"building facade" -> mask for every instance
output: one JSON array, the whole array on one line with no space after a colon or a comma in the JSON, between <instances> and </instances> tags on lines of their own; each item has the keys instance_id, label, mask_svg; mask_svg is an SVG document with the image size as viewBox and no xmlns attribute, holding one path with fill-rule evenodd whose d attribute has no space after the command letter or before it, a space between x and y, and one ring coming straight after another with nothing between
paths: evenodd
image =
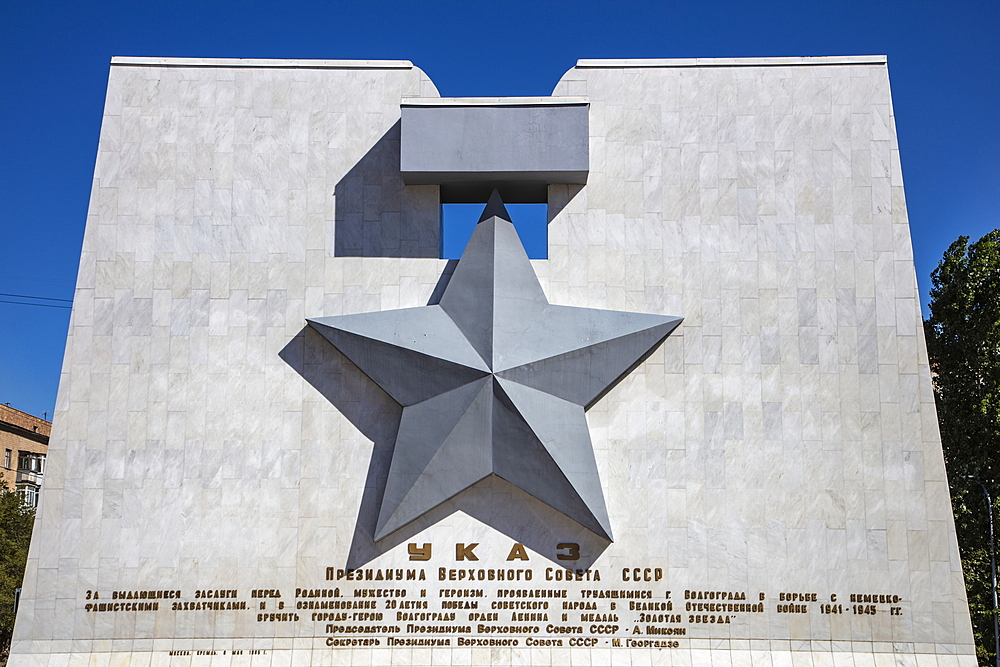
<instances>
[{"instance_id":1,"label":"building facade","mask_svg":"<svg viewBox=\"0 0 1000 667\"><path fill-rule=\"evenodd\" d=\"M14 635L10 665L120 664L149 665L820 665L973 667L975 656L922 331L887 67L884 57L584 61L563 75L551 98L441 99L429 77L406 61L271 61L116 58L112 63L84 245L44 487ZM518 474L491 474L450 496L447 484L470 468L462 446L443 458L419 448L397 468L400 445L448 425L451 399L415 433L407 419L411 398L391 395L397 356L427 374L414 391L442 382L439 370L504 385L496 356L454 360L468 349L452 328L413 328L423 319L490 311L474 294L526 293L526 305L684 318L675 330L577 404L542 410L513 390L495 390L489 405L553 431L556 412L578 410L592 451L585 471L548 440L502 462ZM475 197L483 186L537 199L538 182L548 207L548 260L527 261L493 215L494 250L476 266L518 265L471 282L440 255L440 202ZM450 154L405 161L409 116L462 140ZM585 140L565 165L543 149L560 133L545 121L551 106L566 107ZM310 322L343 322L398 322L364 332L377 343L349 354L353 333L333 343ZM558 391L588 388L601 369L572 367ZM594 523L566 495L584 472ZM454 281L475 287L453 312L446 300ZM512 336L532 324L522 314L492 329ZM388 498L409 509L403 521L380 517ZM588 324L571 330L598 347L602 329ZM567 476L536 464L545 446ZM494 421L493 432L454 429L468 439L498 436ZM503 442L535 443L524 429Z\"/></svg>"}]
</instances>

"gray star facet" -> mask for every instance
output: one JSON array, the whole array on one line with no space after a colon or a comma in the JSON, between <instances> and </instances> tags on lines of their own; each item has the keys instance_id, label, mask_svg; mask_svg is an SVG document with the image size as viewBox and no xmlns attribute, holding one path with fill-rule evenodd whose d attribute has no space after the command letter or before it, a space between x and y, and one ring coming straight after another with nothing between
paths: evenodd
<instances>
[{"instance_id":1,"label":"gray star facet","mask_svg":"<svg viewBox=\"0 0 1000 667\"><path fill-rule=\"evenodd\" d=\"M681 317L549 305L498 193L494 192L438 305L361 314L310 319L309 323L404 408L402 414L374 537L380 540L488 476L496 475L610 541L612 533L584 412L640 363L681 323Z\"/></svg>"}]
</instances>

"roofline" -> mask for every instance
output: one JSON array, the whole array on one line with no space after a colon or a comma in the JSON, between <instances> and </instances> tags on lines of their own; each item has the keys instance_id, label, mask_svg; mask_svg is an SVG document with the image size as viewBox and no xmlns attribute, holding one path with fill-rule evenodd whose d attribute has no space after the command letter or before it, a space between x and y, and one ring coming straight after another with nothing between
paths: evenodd
<instances>
[{"instance_id":1,"label":"roofline","mask_svg":"<svg viewBox=\"0 0 1000 667\"><path fill-rule=\"evenodd\" d=\"M734 58L676 58L654 59L582 59L577 61L575 68L671 68L716 67L807 66L852 65L887 65L887 55L859 55L857 56L813 56Z\"/></svg>"},{"instance_id":2,"label":"roofline","mask_svg":"<svg viewBox=\"0 0 1000 667\"><path fill-rule=\"evenodd\" d=\"M50 421L27 412L13 407L8 404L0 404L3 410L7 410L15 412L37 421L49 424L52 422ZM1 416L0 421L5 421Z\"/></svg>"},{"instance_id":3,"label":"roofline","mask_svg":"<svg viewBox=\"0 0 1000 667\"><path fill-rule=\"evenodd\" d=\"M174 67L205 68L255 68L280 69L413 69L413 62L406 60L314 60L292 59L255 59L233 58L174 58L156 57L114 56L111 60L111 66Z\"/></svg>"}]
</instances>

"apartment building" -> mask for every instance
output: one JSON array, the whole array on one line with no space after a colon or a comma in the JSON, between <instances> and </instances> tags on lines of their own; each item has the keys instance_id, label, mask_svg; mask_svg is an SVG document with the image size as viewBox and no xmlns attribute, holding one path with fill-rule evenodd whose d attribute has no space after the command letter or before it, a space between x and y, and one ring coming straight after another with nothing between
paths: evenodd
<instances>
[{"instance_id":1,"label":"apartment building","mask_svg":"<svg viewBox=\"0 0 1000 667\"><path fill-rule=\"evenodd\" d=\"M0 446L3 458L0 474L8 490L17 490L24 498L26 503L36 507L44 473L46 457L52 423L6 405L0 405Z\"/></svg>"}]
</instances>

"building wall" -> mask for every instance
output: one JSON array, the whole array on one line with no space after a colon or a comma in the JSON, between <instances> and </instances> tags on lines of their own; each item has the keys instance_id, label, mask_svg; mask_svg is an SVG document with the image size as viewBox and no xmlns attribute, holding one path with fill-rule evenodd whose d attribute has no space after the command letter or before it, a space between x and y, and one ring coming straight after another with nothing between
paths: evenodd
<instances>
[{"instance_id":1,"label":"building wall","mask_svg":"<svg viewBox=\"0 0 1000 667\"><path fill-rule=\"evenodd\" d=\"M11 491L17 489L19 484L30 486L33 490L28 496L37 500L37 489L43 481L44 469L44 460L47 454L51 426L50 422L5 405L0 405L0 457L0 476L6 489ZM34 455L42 460L42 469L18 471L19 461L24 454Z\"/></svg>"},{"instance_id":2,"label":"building wall","mask_svg":"<svg viewBox=\"0 0 1000 667\"><path fill-rule=\"evenodd\" d=\"M922 334L886 66L882 58L710 61L582 61L562 78L554 93L590 98L590 173L586 186L550 186L549 259L532 262L551 303L684 316L685 322L659 349L587 414L616 542L600 543L571 521L516 493L490 487L455 499L386 543L371 544L371 514L400 410L305 325L304 318L426 305L448 266L438 258L436 186L405 187L399 179L397 123L401 98L437 95L427 76L408 64L126 60L113 63L46 480L15 631L12 665L52 665L94 654L118 664L174 664L170 651L261 651L257 664L819 664L972 666L975 659ZM434 546L427 584L395 584L417 598L427 588L436 604L463 567L453 559L455 543L477 543L483 567L505 568L514 541L527 547L537 587L560 587L579 597L592 590L643 589L676 603L686 633L676 647L546 646L425 648L329 647L325 622L272 621L249 612L174 610L202 590L238 590L238 600L259 604L250 591L278 589L292 605L296 588L376 586L339 578L338 568L414 568L406 544ZM734 615L726 625L689 620L685 592L761 594L766 612ZM560 542L577 542L602 581L549 582ZM777 607L785 592L837 594L847 613L787 614ZM182 592L153 611L88 611L121 591ZM900 614L853 612L850 595L898 595ZM663 581L625 583L633 567L659 569ZM247 653L189 664L251 664ZM490 596L507 585L483 583Z\"/></svg>"},{"instance_id":3,"label":"building wall","mask_svg":"<svg viewBox=\"0 0 1000 667\"><path fill-rule=\"evenodd\" d=\"M666 342L662 373L646 371L647 390L662 400L662 414L633 423L635 415L613 397L595 409L608 411L611 435L633 425L662 448L628 446L628 470L659 470L646 498L665 509L665 517L633 512L629 518L649 553L665 553L680 580L743 583L763 579L792 590L812 589L817 583L859 591L892 588L912 603L906 621L879 616L846 632L858 646L932 653L972 654L972 642L921 321L887 67L876 59L858 57L831 64L820 59L657 61L582 61L558 83L554 95L585 95L591 102L591 174L587 185L565 207L549 235L551 263L565 268L548 286L553 301L684 314L683 336ZM824 619L784 617L769 622L771 637L825 634Z\"/></svg>"}]
</instances>

